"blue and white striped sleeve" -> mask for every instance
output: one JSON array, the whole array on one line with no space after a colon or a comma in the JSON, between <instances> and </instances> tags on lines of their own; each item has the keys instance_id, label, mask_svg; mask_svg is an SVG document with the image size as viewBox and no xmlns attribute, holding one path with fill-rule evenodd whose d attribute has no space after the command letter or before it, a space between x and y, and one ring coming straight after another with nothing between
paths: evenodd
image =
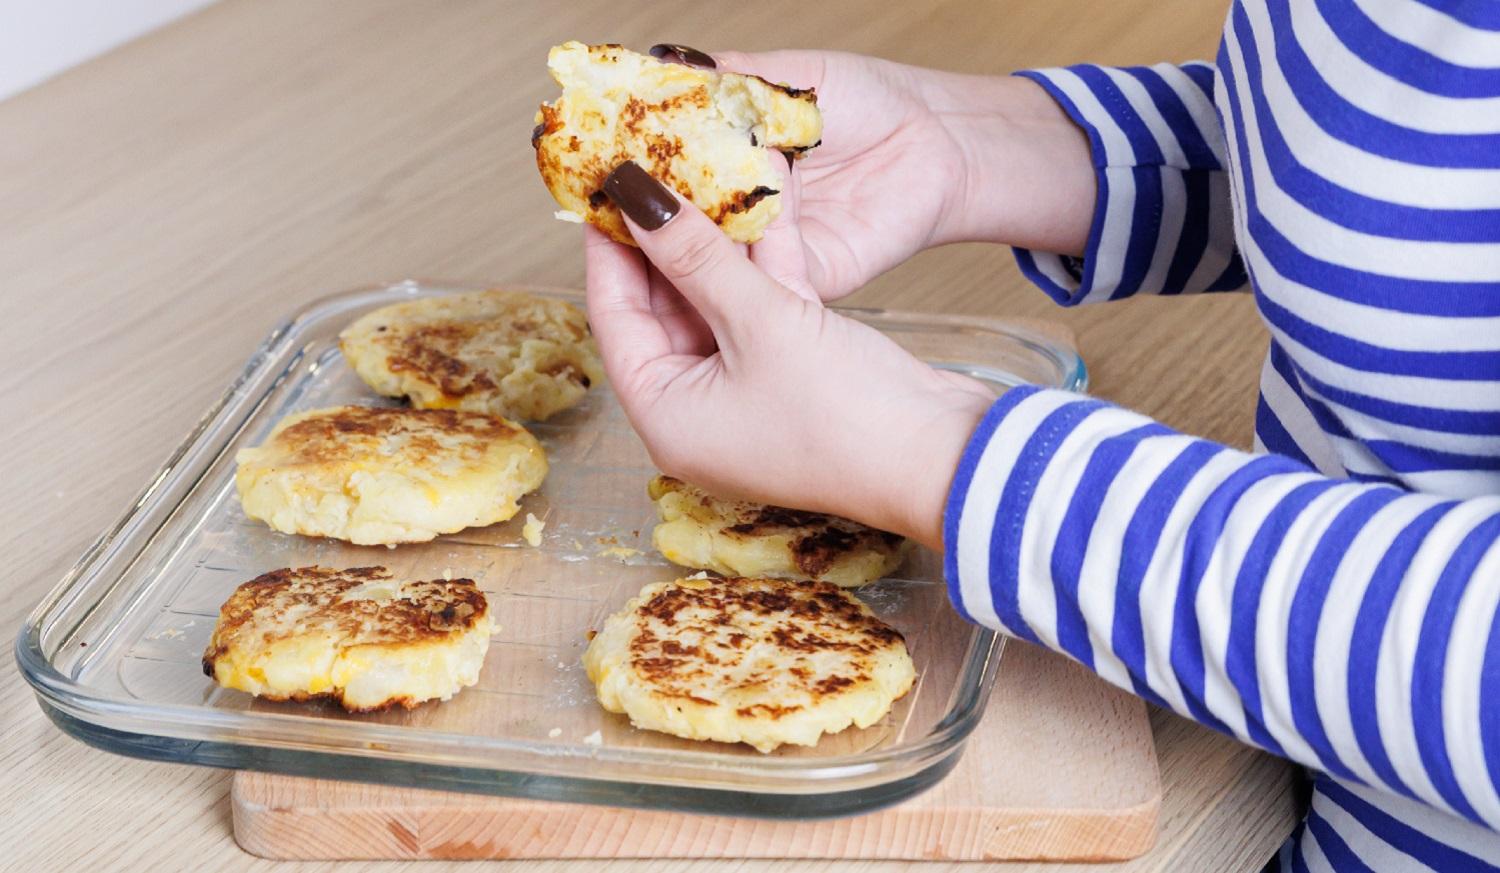
<instances>
[{"instance_id":1,"label":"blue and white striped sleeve","mask_svg":"<svg viewBox=\"0 0 1500 873\"><path fill-rule=\"evenodd\" d=\"M1023 387L1008 391L989 412L966 450L953 484L945 517L946 571L954 604L971 620L1063 652L1114 683L1209 726L1342 779L1414 798L1495 829L1500 815L1500 496L1446 500L1385 485L1331 479L1281 455L1251 455L1180 434L1136 414L1064 391Z\"/></svg>"},{"instance_id":2,"label":"blue and white striped sleeve","mask_svg":"<svg viewBox=\"0 0 1500 873\"><path fill-rule=\"evenodd\" d=\"M1123 298L1137 293L1172 294L1233 290L1244 287L1248 277L1235 248L1230 188L1224 160L1225 144L1220 118L1213 102L1215 69L1206 63L1120 68L1086 65L1017 72L1042 86L1087 134L1096 171L1097 195L1085 254L1082 259L1016 248L1016 257L1023 273L1062 305Z\"/></svg>"}]
</instances>

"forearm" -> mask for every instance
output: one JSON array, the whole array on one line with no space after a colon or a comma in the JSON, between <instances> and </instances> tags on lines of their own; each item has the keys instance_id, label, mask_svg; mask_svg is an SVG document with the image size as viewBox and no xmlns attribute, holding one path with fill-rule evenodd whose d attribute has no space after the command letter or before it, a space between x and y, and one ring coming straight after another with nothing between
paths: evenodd
<instances>
[{"instance_id":1,"label":"forearm","mask_svg":"<svg viewBox=\"0 0 1500 873\"><path fill-rule=\"evenodd\" d=\"M1144 294L1181 294L1244 288L1247 278L1237 253L1223 133L1213 97L1215 70L1205 63L1123 68L1082 65L1061 69L1029 70L1005 79L931 74L924 85L962 165L934 241L986 240L1013 245L1022 273L1065 306Z\"/></svg>"},{"instance_id":2,"label":"forearm","mask_svg":"<svg viewBox=\"0 0 1500 873\"><path fill-rule=\"evenodd\" d=\"M1500 643L1490 640L1500 594L1500 498L1448 501L1387 487L1330 479L1281 456L1253 456L1182 435L1132 413L1060 392L1020 390L1010 394L985 418L953 486L947 519L948 574L956 602L974 619L1067 653L1116 683L1205 724L1337 776L1409 796L1495 826L1500 813L1487 773L1500 773L1500 750L1488 743L1500 722L1487 701L1500 693Z\"/></svg>"},{"instance_id":3,"label":"forearm","mask_svg":"<svg viewBox=\"0 0 1500 873\"><path fill-rule=\"evenodd\" d=\"M965 241L986 241L1078 256L1084 254L1094 209L1097 187L1088 138L1044 89L1029 80L1007 76L973 76L933 72L922 81L924 94L961 157L963 171L934 239L934 245Z\"/></svg>"}]
</instances>

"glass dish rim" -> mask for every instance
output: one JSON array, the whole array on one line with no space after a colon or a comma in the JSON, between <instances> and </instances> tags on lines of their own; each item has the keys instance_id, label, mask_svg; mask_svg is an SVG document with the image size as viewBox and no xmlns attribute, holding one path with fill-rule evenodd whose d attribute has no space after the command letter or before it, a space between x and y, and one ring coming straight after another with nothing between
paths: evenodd
<instances>
[{"instance_id":1,"label":"glass dish rim","mask_svg":"<svg viewBox=\"0 0 1500 873\"><path fill-rule=\"evenodd\" d=\"M184 461L247 400L240 393L289 350L285 345L322 312L377 294L465 291L497 286L493 283L409 279L394 283L378 283L312 299L275 325L227 388L199 419L123 513L101 533L28 615L12 649L24 679L32 686L43 708L66 732L92 743L57 716L117 734L227 746L247 752L261 748L316 758L352 755L397 763L462 769L473 760L441 761L466 750L485 752L494 773L548 775L553 768L539 765L582 758L627 769L694 766L724 776L749 778L755 783L710 790L729 792L819 794L820 784L829 794L848 788L841 781L871 775L894 761L924 771L960 750L986 705L1004 638L980 627L966 653L958 687L966 690L930 733L914 741L831 759L735 755L714 751L596 747L557 747L521 739L472 735L278 713L273 719L258 719L241 711L180 704L143 704L136 698L94 690L59 671L40 642L47 621L106 581L96 577L108 557L140 533L133 529L165 481L184 472ZM865 321L906 320L933 327L948 325L997 333L1050 360L1064 377L1063 389L1084 391L1088 373L1079 355L1023 328L999 320L860 307L839 307L840 311ZM521 283L500 285L581 300L577 289ZM651 779L654 785L705 787L692 779ZM234 430L212 451L208 465L232 442ZM416 758L399 750L419 745L426 754ZM110 745L109 751L146 756ZM165 519L145 542L167 524ZM965 686L981 685L971 694ZM601 782L623 781L602 776Z\"/></svg>"}]
</instances>

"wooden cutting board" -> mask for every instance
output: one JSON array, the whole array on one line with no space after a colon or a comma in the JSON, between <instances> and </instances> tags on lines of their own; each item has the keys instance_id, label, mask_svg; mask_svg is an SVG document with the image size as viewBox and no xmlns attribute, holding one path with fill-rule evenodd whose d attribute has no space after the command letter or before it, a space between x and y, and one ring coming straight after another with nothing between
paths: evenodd
<instances>
[{"instance_id":1,"label":"wooden cutting board","mask_svg":"<svg viewBox=\"0 0 1500 873\"><path fill-rule=\"evenodd\" d=\"M953 772L938 786L902 804L863 816L819 821L766 821L501 798L242 772L235 774L232 796L235 838L247 852L273 859L744 858L824 858L936 860L1119 860L1143 854L1155 842L1160 786L1153 742L1144 705L1069 661L1014 640L1007 645L986 715Z\"/></svg>"}]
</instances>

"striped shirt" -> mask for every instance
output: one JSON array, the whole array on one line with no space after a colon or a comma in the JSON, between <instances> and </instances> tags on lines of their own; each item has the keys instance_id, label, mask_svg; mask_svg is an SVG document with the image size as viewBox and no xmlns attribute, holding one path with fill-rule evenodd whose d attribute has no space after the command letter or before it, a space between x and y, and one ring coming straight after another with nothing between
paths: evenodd
<instances>
[{"instance_id":1,"label":"striped shirt","mask_svg":"<svg viewBox=\"0 0 1500 873\"><path fill-rule=\"evenodd\" d=\"M1256 455L1197 439L1106 403L1054 390L1019 388L1006 392L983 421L961 460L946 514L947 574L955 604L970 619L1064 653L1144 698L1317 771L1311 810L1273 864L1287 870L1500 871L1500 216L1500 3L1493 0L1242 0L1231 7L1216 62L1128 68L1081 66L1019 73L1044 86L1090 137L1099 193L1085 257L1017 251L1025 274L1063 305L1149 294L1181 294L1250 288L1271 334L1256 417Z\"/></svg>"}]
</instances>

